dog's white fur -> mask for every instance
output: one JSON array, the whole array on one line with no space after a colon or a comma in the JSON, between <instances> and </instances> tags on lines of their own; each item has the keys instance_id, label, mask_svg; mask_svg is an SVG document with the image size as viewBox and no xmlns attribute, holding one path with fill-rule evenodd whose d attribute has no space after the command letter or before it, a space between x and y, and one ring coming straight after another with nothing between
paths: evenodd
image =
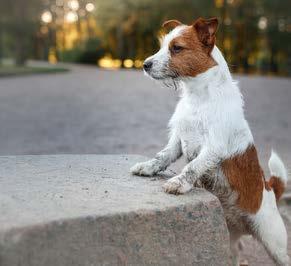
<instances>
[{"instance_id":1,"label":"dog's white fur","mask_svg":"<svg viewBox=\"0 0 291 266\"><path fill-rule=\"evenodd\" d=\"M235 203L237 199L237 194L231 190L219 166L220 162L244 151L254 143L253 137L248 124L244 117L243 104L243 99L237 84L232 78L226 62L219 49L215 46L211 54L217 65L195 77L182 78L180 82L182 89L181 98L169 123L169 141L165 148L156 155L152 160L137 164L130 169L131 173L139 175L151 176L165 169L183 154L189 162L184 168L180 174L167 181L163 186L166 192L183 194L191 190L193 184L199 186L200 178L207 175L212 181L212 191L221 201L231 235L231 247L233 264L237 265L239 260L237 247L240 236L247 233L251 234L262 243L277 265L288 265L287 244L287 232L277 208L275 196L273 191L264 190L262 204L257 214L250 214L238 209ZM146 60L153 60L153 77L160 78L167 70L170 53L168 49L169 42L183 32L184 26L178 26L164 38L160 51ZM278 154L272 153L269 163L270 172L279 177L286 183L287 179L287 172ZM251 232L245 227L244 223L251 224Z\"/></svg>"}]
</instances>

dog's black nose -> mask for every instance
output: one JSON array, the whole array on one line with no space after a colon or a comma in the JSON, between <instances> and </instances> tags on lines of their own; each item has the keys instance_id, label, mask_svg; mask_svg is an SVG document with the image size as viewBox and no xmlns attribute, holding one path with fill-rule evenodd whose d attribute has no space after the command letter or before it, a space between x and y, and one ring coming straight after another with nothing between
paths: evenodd
<instances>
[{"instance_id":1,"label":"dog's black nose","mask_svg":"<svg viewBox=\"0 0 291 266\"><path fill-rule=\"evenodd\" d=\"M148 72L151 68L153 64L153 62L151 61L145 61L143 65L144 70Z\"/></svg>"}]
</instances>

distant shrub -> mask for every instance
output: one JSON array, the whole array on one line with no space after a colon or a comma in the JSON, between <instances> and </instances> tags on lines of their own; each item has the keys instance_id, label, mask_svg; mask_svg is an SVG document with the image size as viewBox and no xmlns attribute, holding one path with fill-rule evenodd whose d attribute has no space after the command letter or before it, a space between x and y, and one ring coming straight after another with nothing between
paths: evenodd
<instances>
[{"instance_id":1,"label":"distant shrub","mask_svg":"<svg viewBox=\"0 0 291 266\"><path fill-rule=\"evenodd\" d=\"M79 62L81 63L92 64L96 64L98 60L104 56L105 52L103 48L102 49L101 41L97 38L91 38L87 40L84 51L80 54L79 58Z\"/></svg>"},{"instance_id":2,"label":"distant shrub","mask_svg":"<svg viewBox=\"0 0 291 266\"><path fill-rule=\"evenodd\" d=\"M78 48L74 48L70 50L65 50L58 53L59 60L65 62L78 62L79 59L81 55L82 51Z\"/></svg>"},{"instance_id":3,"label":"distant shrub","mask_svg":"<svg viewBox=\"0 0 291 266\"><path fill-rule=\"evenodd\" d=\"M61 61L88 64L94 64L96 65L98 60L104 56L105 52L106 51L102 48L101 41L97 38L92 38L88 39L83 47L77 46L74 48L70 50L66 50L59 53L59 58Z\"/></svg>"}]
</instances>

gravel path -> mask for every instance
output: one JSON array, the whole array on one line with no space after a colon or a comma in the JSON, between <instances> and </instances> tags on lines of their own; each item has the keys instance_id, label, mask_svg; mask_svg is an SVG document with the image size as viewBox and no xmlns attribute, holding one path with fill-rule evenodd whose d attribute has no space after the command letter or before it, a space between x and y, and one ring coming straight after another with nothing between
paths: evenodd
<instances>
[{"instance_id":1,"label":"gravel path","mask_svg":"<svg viewBox=\"0 0 291 266\"><path fill-rule=\"evenodd\" d=\"M132 153L153 156L166 142L167 136L166 125L173 111L178 97L178 93L168 88L162 88L156 83L143 76L140 71L105 71L90 67L73 66L70 73L8 78L0 78L0 155L37 154L58 154L71 153L75 154L90 153L116 154L125 153ZM266 170L266 161L273 146L283 158L287 165L291 165L291 79L263 77L243 77L238 77L246 103L246 115L253 131L263 166ZM244 257L249 258L250 265L272 265L265 254L255 242L247 240L246 249ZM255 260L260 262L256 264L251 264ZM291 227L289 223L289 231L291 235Z\"/></svg>"}]
</instances>

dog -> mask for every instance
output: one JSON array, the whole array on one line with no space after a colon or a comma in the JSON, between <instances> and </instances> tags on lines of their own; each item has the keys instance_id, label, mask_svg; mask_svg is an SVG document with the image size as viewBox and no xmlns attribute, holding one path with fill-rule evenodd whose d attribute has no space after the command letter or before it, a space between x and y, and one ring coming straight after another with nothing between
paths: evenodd
<instances>
[{"instance_id":1,"label":"dog","mask_svg":"<svg viewBox=\"0 0 291 266\"><path fill-rule=\"evenodd\" d=\"M183 194L188 192L194 187L203 187L215 195L221 201L230 235L230 246L233 265L239 265L239 244L241 235L250 234L261 242L270 256L277 265L288 265L289 259L287 252L287 232L277 207L277 203L284 191L287 181L287 171L280 157L273 150L269 160L270 178L265 178L264 173L260 165L252 133L244 116L243 99L237 83L232 78L227 64L222 54L215 44L218 25L218 18L207 19L199 18L191 25L185 25L176 20L166 21L162 26L171 29L164 37L159 51L145 60L143 66L145 74L154 79L165 82L171 81L181 89L182 94L174 113L169 122L169 140L165 148L149 161L138 163L131 168L130 172L135 175L152 176L165 169L184 154L188 163L178 175L171 178L163 186L165 192L173 194Z\"/></svg>"}]
</instances>

